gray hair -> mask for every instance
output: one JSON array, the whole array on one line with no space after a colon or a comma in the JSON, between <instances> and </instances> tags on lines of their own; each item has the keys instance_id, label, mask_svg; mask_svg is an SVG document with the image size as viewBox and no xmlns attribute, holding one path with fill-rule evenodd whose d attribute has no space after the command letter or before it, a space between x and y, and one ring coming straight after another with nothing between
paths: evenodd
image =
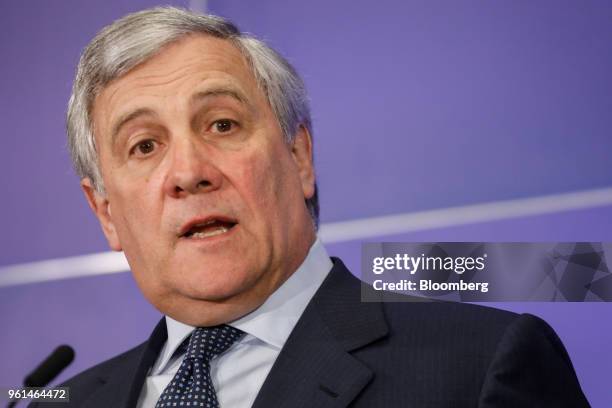
<instances>
[{"instance_id":1,"label":"gray hair","mask_svg":"<svg viewBox=\"0 0 612 408\"><path fill-rule=\"evenodd\" d=\"M103 88L135 67L156 55L166 46L179 40L188 35L201 34L227 40L238 48L251 68L259 86L263 91L276 117L287 144L292 141L301 125L313 134L307 94L303 81L288 61L260 40L242 32L232 23L218 16L197 14L183 9L171 7L157 7L127 15L102 29L83 51L78 66L68 107L67 122L68 144L75 169L80 178L89 178L97 192L105 193L93 132L93 122L91 116L94 100ZM319 208L316 182L314 196L305 201L316 229L318 225Z\"/></svg>"}]
</instances>

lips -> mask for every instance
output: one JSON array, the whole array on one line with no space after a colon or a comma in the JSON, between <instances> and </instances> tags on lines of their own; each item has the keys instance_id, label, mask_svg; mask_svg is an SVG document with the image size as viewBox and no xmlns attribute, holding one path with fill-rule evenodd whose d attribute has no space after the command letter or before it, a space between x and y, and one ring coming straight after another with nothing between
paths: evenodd
<instances>
[{"instance_id":1,"label":"lips","mask_svg":"<svg viewBox=\"0 0 612 408\"><path fill-rule=\"evenodd\" d=\"M182 238L191 239L202 239L212 237L226 233L232 229L237 224L237 220L222 216L212 216L204 219L196 219L191 221L181 228L181 232L179 236Z\"/></svg>"}]
</instances>

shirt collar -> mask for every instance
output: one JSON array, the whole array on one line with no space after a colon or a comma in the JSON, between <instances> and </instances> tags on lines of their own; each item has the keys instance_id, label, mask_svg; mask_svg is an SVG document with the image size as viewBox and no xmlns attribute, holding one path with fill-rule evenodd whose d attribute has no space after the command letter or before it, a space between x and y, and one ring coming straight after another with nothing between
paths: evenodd
<instances>
[{"instance_id":1,"label":"shirt collar","mask_svg":"<svg viewBox=\"0 0 612 408\"><path fill-rule=\"evenodd\" d=\"M243 317L228 324L247 333L246 341L257 339L266 343L280 350L283 346L307 305L333 266L333 264L319 238L317 238L311 247L307 256L300 266L276 291L271 294L261 306ZM176 350L195 328L166 316L165 318L167 327L168 337L159 358L153 368L152 373L162 372L171 359Z\"/></svg>"}]
</instances>

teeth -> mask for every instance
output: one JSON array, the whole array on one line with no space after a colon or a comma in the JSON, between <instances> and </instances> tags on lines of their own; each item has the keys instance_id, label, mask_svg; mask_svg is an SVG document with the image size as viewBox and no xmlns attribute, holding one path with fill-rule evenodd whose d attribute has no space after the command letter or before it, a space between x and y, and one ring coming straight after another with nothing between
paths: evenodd
<instances>
[{"instance_id":1,"label":"teeth","mask_svg":"<svg viewBox=\"0 0 612 408\"><path fill-rule=\"evenodd\" d=\"M210 237L222 234L227 232L229 229L225 227L220 227L210 231L198 232L194 233L189 237L192 238L203 238Z\"/></svg>"},{"instance_id":2,"label":"teeth","mask_svg":"<svg viewBox=\"0 0 612 408\"><path fill-rule=\"evenodd\" d=\"M216 222L215 218L210 220L203 223L197 224L196 227L202 227L210 225Z\"/></svg>"}]
</instances>

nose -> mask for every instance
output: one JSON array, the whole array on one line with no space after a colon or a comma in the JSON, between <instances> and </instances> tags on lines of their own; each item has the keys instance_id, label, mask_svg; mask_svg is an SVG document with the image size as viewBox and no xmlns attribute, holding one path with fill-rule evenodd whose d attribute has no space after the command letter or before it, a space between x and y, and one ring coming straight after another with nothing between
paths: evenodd
<instances>
[{"instance_id":1,"label":"nose","mask_svg":"<svg viewBox=\"0 0 612 408\"><path fill-rule=\"evenodd\" d=\"M171 162L170 167L164 185L164 189L167 194L172 197L177 198L185 197L189 195L214 191L221 186L223 178L222 174L212 161L204 146L200 146L192 140L186 140L177 143L172 147Z\"/></svg>"}]
</instances>

